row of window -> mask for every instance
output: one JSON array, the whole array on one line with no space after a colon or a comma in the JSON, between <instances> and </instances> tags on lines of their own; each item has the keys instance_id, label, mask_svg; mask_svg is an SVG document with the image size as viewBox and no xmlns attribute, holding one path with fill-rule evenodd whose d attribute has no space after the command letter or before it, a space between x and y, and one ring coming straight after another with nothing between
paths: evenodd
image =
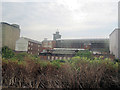
<instances>
[{"instance_id":1,"label":"row of window","mask_svg":"<svg viewBox=\"0 0 120 90\"><path fill-rule=\"evenodd\" d=\"M32 52L28 52L30 54L34 54ZM39 56L39 53L38 54Z\"/></svg>"},{"instance_id":2,"label":"row of window","mask_svg":"<svg viewBox=\"0 0 120 90\"><path fill-rule=\"evenodd\" d=\"M27 52L30 54L32 54L32 52Z\"/></svg>"},{"instance_id":3,"label":"row of window","mask_svg":"<svg viewBox=\"0 0 120 90\"><path fill-rule=\"evenodd\" d=\"M33 48L28 47L29 50L33 50ZM37 50L40 51L40 49Z\"/></svg>"},{"instance_id":4,"label":"row of window","mask_svg":"<svg viewBox=\"0 0 120 90\"><path fill-rule=\"evenodd\" d=\"M34 46L32 45L34 44L29 42L29 45Z\"/></svg>"},{"instance_id":5,"label":"row of window","mask_svg":"<svg viewBox=\"0 0 120 90\"><path fill-rule=\"evenodd\" d=\"M29 42L29 45L33 46L34 43ZM40 45L37 46L40 47Z\"/></svg>"}]
</instances>

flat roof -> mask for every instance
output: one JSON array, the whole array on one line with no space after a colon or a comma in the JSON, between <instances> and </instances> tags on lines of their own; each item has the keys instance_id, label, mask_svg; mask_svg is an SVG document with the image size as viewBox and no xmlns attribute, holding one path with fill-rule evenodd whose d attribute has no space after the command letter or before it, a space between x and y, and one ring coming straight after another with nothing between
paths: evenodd
<instances>
[{"instance_id":1,"label":"flat roof","mask_svg":"<svg viewBox=\"0 0 120 90\"><path fill-rule=\"evenodd\" d=\"M76 48L55 48L52 50L84 50L86 49Z\"/></svg>"},{"instance_id":2,"label":"flat roof","mask_svg":"<svg viewBox=\"0 0 120 90\"><path fill-rule=\"evenodd\" d=\"M55 41L62 40L109 40L109 38L83 38L79 39L58 39Z\"/></svg>"}]
</instances>

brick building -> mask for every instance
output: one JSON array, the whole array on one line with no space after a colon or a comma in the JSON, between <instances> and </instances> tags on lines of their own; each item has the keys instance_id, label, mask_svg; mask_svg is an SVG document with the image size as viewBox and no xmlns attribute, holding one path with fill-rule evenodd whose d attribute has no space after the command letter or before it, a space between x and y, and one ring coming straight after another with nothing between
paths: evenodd
<instances>
[{"instance_id":1,"label":"brick building","mask_svg":"<svg viewBox=\"0 0 120 90\"><path fill-rule=\"evenodd\" d=\"M39 54L41 58L41 59L48 60L64 59L67 58L65 59L70 59L72 57L76 54L76 49L77 51L80 50L87 50L85 49L92 51L94 55L95 54L101 54L109 51L109 39L107 38L101 39L97 38L99 39L91 39L93 38L89 39L90 38L86 39L61 39L61 35L59 35L59 32L56 32L56 34L53 34L53 40L48 40L45 38L42 42L43 52L42 52Z\"/></svg>"},{"instance_id":2,"label":"brick building","mask_svg":"<svg viewBox=\"0 0 120 90\"><path fill-rule=\"evenodd\" d=\"M47 52L45 51L50 50L54 48L55 46L56 48L56 41L51 40L47 40L46 37L42 42L43 52Z\"/></svg>"},{"instance_id":3,"label":"brick building","mask_svg":"<svg viewBox=\"0 0 120 90\"><path fill-rule=\"evenodd\" d=\"M16 46L15 51L20 52L26 52L30 54L32 54L39 55L40 51L41 53L43 49L42 47L42 43L38 41L27 38L23 37L20 38L20 39L16 41Z\"/></svg>"},{"instance_id":4,"label":"brick building","mask_svg":"<svg viewBox=\"0 0 120 90\"><path fill-rule=\"evenodd\" d=\"M48 52L39 53L41 54L39 55L42 60L55 60L60 59L58 60L67 59L68 60L75 56L78 51L81 51L86 49L82 49L68 48L55 48L53 49Z\"/></svg>"}]
</instances>

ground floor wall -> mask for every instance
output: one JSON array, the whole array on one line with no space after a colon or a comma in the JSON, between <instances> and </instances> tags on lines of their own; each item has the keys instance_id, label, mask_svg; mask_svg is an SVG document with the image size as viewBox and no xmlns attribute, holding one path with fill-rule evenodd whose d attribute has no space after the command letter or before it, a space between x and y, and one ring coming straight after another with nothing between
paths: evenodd
<instances>
[{"instance_id":1,"label":"ground floor wall","mask_svg":"<svg viewBox=\"0 0 120 90\"><path fill-rule=\"evenodd\" d=\"M61 56L57 55L59 56L51 55L41 55L39 56L41 60L59 60L57 59L61 60L64 59L69 60L74 56L68 56L70 55L65 56Z\"/></svg>"}]
</instances>

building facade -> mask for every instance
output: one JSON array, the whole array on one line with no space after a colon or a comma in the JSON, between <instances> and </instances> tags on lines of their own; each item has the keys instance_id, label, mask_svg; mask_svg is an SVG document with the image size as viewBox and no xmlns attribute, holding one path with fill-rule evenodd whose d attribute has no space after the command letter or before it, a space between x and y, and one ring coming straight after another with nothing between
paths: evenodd
<instances>
[{"instance_id":1,"label":"building facade","mask_svg":"<svg viewBox=\"0 0 120 90\"><path fill-rule=\"evenodd\" d=\"M56 41L51 40L47 40L46 37L42 42L43 52L47 52L45 51L50 50L56 47Z\"/></svg>"},{"instance_id":2,"label":"building facade","mask_svg":"<svg viewBox=\"0 0 120 90\"><path fill-rule=\"evenodd\" d=\"M55 48L51 50L50 51L50 52L39 53L41 54L39 55L42 60L55 60L59 59L60 60L67 59L68 60L75 56L78 51L85 50L83 49L78 49L64 48Z\"/></svg>"},{"instance_id":3,"label":"building facade","mask_svg":"<svg viewBox=\"0 0 120 90\"><path fill-rule=\"evenodd\" d=\"M58 39L60 40L56 40L56 48L74 48L87 49L93 51L99 51L104 50L109 48L109 39Z\"/></svg>"},{"instance_id":4,"label":"building facade","mask_svg":"<svg viewBox=\"0 0 120 90\"><path fill-rule=\"evenodd\" d=\"M16 46L15 51L20 52L27 52L29 54L39 55L40 51L41 53L43 49L42 47L42 43L38 41L27 38L23 37L20 38L20 39L16 41Z\"/></svg>"},{"instance_id":5,"label":"building facade","mask_svg":"<svg viewBox=\"0 0 120 90\"><path fill-rule=\"evenodd\" d=\"M118 28L120 28L120 0L118 3Z\"/></svg>"},{"instance_id":6,"label":"building facade","mask_svg":"<svg viewBox=\"0 0 120 90\"><path fill-rule=\"evenodd\" d=\"M114 56L118 59L120 59L120 29L116 29L109 35L110 41L110 46L109 44L110 49L110 53L114 55L116 55Z\"/></svg>"},{"instance_id":7,"label":"building facade","mask_svg":"<svg viewBox=\"0 0 120 90\"><path fill-rule=\"evenodd\" d=\"M61 36L58 31L54 34L53 35L53 39L54 41L58 39L61 39Z\"/></svg>"},{"instance_id":8,"label":"building facade","mask_svg":"<svg viewBox=\"0 0 120 90\"><path fill-rule=\"evenodd\" d=\"M15 50L15 46L16 42L20 37L20 29L19 25L15 24L10 24L3 22L1 23L2 29L2 47L5 46L7 46L12 49Z\"/></svg>"},{"instance_id":9,"label":"building facade","mask_svg":"<svg viewBox=\"0 0 120 90\"><path fill-rule=\"evenodd\" d=\"M2 44L2 24L0 24L0 50L1 52Z\"/></svg>"}]
</instances>

